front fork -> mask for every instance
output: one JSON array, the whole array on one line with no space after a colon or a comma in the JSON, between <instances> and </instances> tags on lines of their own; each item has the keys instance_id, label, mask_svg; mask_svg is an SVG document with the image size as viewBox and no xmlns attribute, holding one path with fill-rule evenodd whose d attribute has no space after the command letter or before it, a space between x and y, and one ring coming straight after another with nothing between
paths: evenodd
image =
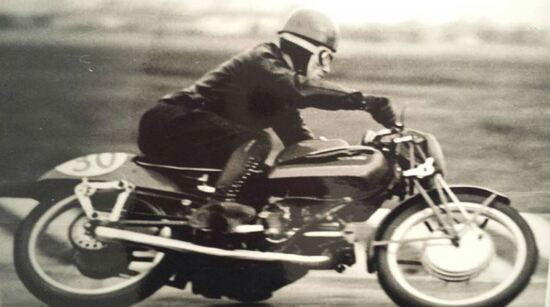
<instances>
[{"instance_id":1,"label":"front fork","mask_svg":"<svg viewBox=\"0 0 550 307\"><path fill-rule=\"evenodd\" d=\"M450 214L451 210L450 205L457 209L465 222L460 222L470 228L478 228L476 220L479 215L487 211L491 203L497 198L497 194L492 193L472 212L467 211L460 200L452 190L441 174L436 174L434 177L434 182L441 204L441 208L438 208L435 204L433 200L416 179L415 186L432 209L436 215L438 220L443 226L446 231L456 239L458 236L455 225L458 223ZM444 216L440 213L441 211L445 212Z\"/></svg>"},{"instance_id":2,"label":"front fork","mask_svg":"<svg viewBox=\"0 0 550 307\"><path fill-rule=\"evenodd\" d=\"M494 193L490 194L478 208L473 212L468 212L464 207L462 203L440 173L436 173L434 165L434 159L430 157L425 160L425 162L411 169L403 171L403 175L412 185L433 211L439 224L449 239L451 239L456 246L460 237L456 225L460 224L468 226L462 229L475 228L479 227L475 221L480 214L486 211L491 203L496 199L498 195ZM433 198L426 190L420 182L420 180L429 176L433 176L434 185L441 206L437 205ZM450 214L453 209L457 209L465 222L459 222ZM376 245L386 245L391 242L372 242ZM426 240L429 238L419 238L410 240L418 241Z\"/></svg>"}]
</instances>

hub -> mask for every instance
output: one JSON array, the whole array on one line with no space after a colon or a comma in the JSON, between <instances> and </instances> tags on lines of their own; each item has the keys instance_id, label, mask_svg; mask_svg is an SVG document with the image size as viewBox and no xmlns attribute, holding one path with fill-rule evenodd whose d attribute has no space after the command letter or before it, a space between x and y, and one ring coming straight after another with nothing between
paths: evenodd
<instances>
[{"instance_id":1,"label":"hub","mask_svg":"<svg viewBox=\"0 0 550 307\"><path fill-rule=\"evenodd\" d=\"M451 282L456 282L468 280L476 276L487 267L494 255L494 247L493 242L490 236L482 230L478 228L472 228L462 225L458 225L457 229L459 234L458 245L453 245L450 239L435 239L426 241L423 249L422 262L425 268L440 279ZM433 232L431 236L433 238L441 237L446 234L442 231L438 230Z\"/></svg>"},{"instance_id":2,"label":"hub","mask_svg":"<svg viewBox=\"0 0 550 307\"><path fill-rule=\"evenodd\" d=\"M105 243L99 240L93 235L93 231L95 227L94 222L91 221L83 214L76 218L73 222L70 227L69 233L69 237L72 243L75 248L90 251L97 251L102 249L105 247Z\"/></svg>"},{"instance_id":3,"label":"hub","mask_svg":"<svg viewBox=\"0 0 550 307\"><path fill-rule=\"evenodd\" d=\"M110 243L106 243L98 240L94 234L95 226L95 222L91 221L83 214L75 219L71 225L69 231L69 238L76 251L73 255L73 260L75 265L82 274L89 277L97 279L102 279L118 275L128 267L129 261L129 255L126 249L120 244L114 242Z\"/></svg>"}]
</instances>

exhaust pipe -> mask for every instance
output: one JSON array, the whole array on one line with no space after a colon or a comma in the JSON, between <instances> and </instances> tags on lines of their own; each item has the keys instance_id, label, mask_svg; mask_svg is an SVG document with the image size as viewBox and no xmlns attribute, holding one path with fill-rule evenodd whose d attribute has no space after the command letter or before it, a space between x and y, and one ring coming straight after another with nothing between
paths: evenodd
<instances>
[{"instance_id":1,"label":"exhaust pipe","mask_svg":"<svg viewBox=\"0 0 550 307\"><path fill-rule=\"evenodd\" d=\"M244 250L229 250L218 248L203 246L184 241L140 233L108 227L100 226L95 229L95 233L100 239L122 241L134 243L147 246L168 249L178 252L191 253L196 253L214 256L245 260L264 261L276 262L276 261L292 263L319 269L331 267L332 262L332 258L328 256L308 256L293 254Z\"/></svg>"}]
</instances>

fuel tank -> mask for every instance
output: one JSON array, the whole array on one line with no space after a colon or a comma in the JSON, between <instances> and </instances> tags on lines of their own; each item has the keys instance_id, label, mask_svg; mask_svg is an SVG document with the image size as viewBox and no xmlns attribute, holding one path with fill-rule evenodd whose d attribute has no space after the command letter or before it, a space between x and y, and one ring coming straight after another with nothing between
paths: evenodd
<instances>
[{"instance_id":1,"label":"fuel tank","mask_svg":"<svg viewBox=\"0 0 550 307\"><path fill-rule=\"evenodd\" d=\"M273 167L268 176L271 195L279 197L300 197L335 198L350 197L354 199L366 199L383 190L387 185L393 173L383 154L377 149L366 146L353 146L342 140L307 140L286 148L277 157Z\"/></svg>"}]
</instances>

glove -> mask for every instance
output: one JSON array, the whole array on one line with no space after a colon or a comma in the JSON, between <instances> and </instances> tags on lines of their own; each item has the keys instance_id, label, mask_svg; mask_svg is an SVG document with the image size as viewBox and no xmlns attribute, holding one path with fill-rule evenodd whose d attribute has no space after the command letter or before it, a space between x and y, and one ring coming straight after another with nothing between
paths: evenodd
<instances>
[{"instance_id":1,"label":"glove","mask_svg":"<svg viewBox=\"0 0 550 307\"><path fill-rule=\"evenodd\" d=\"M385 97L365 96L363 102L364 100L364 109L369 112L376 121L382 125L387 128L391 128L395 125L396 121L396 115L392 107L389 99Z\"/></svg>"}]
</instances>

